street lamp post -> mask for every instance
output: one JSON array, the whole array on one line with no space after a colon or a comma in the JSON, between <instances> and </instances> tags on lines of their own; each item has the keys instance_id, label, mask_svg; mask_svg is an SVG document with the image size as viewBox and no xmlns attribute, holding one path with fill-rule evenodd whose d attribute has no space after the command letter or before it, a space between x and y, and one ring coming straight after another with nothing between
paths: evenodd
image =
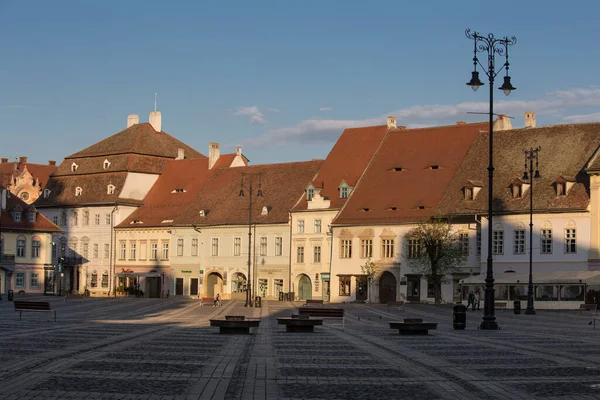
<instances>
[{"instance_id":1,"label":"street lamp post","mask_svg":"<svg viewBox=\"0 0 600 400\"><path fill-rule=\"evenodd\" d=\"M251 270L251 260L252 238L252 202L254 190L253 183L253 179L257 174L242 173L241 186L239 194L240 197L245 197L244 190L245 188L248 192L249 196L248 217L248 272L246 292L246 298L245 307L252 307ZM258 190L257 189L256 196L260 198L263 197L261 186L262 186L261 175L259 172ZM247 178L248 182L244 184L244 178Z\"/></svg>"},{"instance_id":2,"label":"street lamp post","mask_svg":"<svg viewBox=\"0 0 600 400\"><path fill-rule=\"evenodd\" d=\"M532 271L532 255L533 233L533 180L541 178L538 167L539 159L539 154L541 147L524 150L525 158L525 169L523 177L523 180L529 180L530 184L529 190L530 198L530 221L529 225L530 229L529 246L529 271L528 286L527 307L524 314L532 315L536 314L534 307L534 293ZM534 168L534 159L535 161L535 171ZM527 163L529 160L529 169Z\"/></svg>"},{"instance_id":3,"label":"street lamp post","mask_svg":"<svg viewBox=\"0 0 600 400\"><path fill-rule=\"evenodd\" d=\"M465 32L467 38L473 40L474 48L473 64L474 68L471 79L467 84L475 91L485 84L480 81L477 65L481 67L488 78L489 82L489 155L488 178L488 234L487 267L484 301L484 316L479 328L489 330L499 330L495 315L493 266L492 251L492 240L493 190L493 114L493 89L494 79L504 68L506 72L501 89L507 97L514 88L511 83L511 79L509 75L508 46L516 45L516 37L496 39L492 33L482 37L478 32L472 32L469 28ZM496 72L495 65L495 55L505 56L505 61L502 67ZM477 53L487 53L488 62L486 68L478 59Z\"/></svg>"}]
</instances>

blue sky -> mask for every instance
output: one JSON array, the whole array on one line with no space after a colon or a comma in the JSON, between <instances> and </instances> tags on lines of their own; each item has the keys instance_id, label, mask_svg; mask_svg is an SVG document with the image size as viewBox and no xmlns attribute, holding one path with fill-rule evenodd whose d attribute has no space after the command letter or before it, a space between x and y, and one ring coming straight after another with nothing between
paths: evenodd
<instances>
[{"instance_id":1,"label":"blue sky","mask_svg":"<svg viewBox=\"0 0 600 400\"><path fill-rule=\"evenodd\" d=\"M471 78L472 43L463 36L466 28L500 36L516 36L519 42L510 49L512 83L518 89L508 98L496 90L495 111L513 116L513 127L523 126L523 111L536 111L538 125L600 120L600 87L597 76L600 3L596 1L505 1L501 2L429 1L247 1L55 1L0 0L0 156L28 155L30 161L44 163L49 159L58 160L124 128L127 114L137 113L144 122L153 108L154 92L158 92L158 108L164 117L162 129L206 154L209 141L221 142L223 152L231 152L240 144L253 164L324 158L344 127L383 124L387 115L398 116L398 124L411 127L487 119L465 113L488 110L487 86L475 93L464 84Z\"/></svg>"}]
</instances>

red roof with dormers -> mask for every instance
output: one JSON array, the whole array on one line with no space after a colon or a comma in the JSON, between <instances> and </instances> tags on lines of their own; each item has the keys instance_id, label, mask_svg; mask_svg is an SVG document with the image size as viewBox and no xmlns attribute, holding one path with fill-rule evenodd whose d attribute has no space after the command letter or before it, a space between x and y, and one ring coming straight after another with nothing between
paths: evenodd
<instances>
[{"instance_id":1,"label":"red roof with dormers","mask_svg":"<svg viewBox=\"0 0 600 400\"><path fill-rule=\"evenodd\" d=\"M45 217L43 214L39 213L33 205L29 205L17 197L11 194L7 191L7 197L6 210L0 210L0 231L24 231L47 232L61 232L62 230ZM21 221L18 222L14 220L13 212L18 209L21 213ZM35 222L30 222L27 214L30 212L35 212L36 214ZM2 191L6 189L0 186L0 197L1 195Z\"/></svg>"}]
</instances>

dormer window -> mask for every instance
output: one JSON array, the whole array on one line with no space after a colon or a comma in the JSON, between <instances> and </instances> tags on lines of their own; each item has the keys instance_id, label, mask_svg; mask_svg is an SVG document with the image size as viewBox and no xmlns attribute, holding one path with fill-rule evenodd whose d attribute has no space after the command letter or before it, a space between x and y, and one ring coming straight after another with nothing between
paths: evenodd
<instances>
[{"instance_id":1,"label":"dormer window","mask_svg":"<svg viewBox=\"0 0 600 400\"><path fill-rule=\"evenodd\" d=\"M43 193L43 197L45 198L49 198L51 191L50 189L44 189Z\"/></svg>"},{"instance_id":2,"label":"dormer window","mask_svg":"<svg viewBox=\"0 0 600 400\"><path fill-rule=\"evenodd\" d=\"M397 172L402 172L404 169L401 167L395 167L391 170Z\"/></svg>"},{"instance_id":3,"label":"dormer window","mask_svg":"<svg viewBox=\"0 0 600 400\"><path fill-rule=\"evenodd\" d=\"M73 162L71 166L71 170L72 172L76 172L79 166L74 162Z\"/></svg>"},{"instance_id":4,"label":"dormer window","mask_svg":"<svg viewBox=\"0 0 600 400\"><path fill-rule=\"evenodd\" d=\"M306 190L306 197L308 201L311 201L314 197L315 193L314 188L310 188Z\"/></svg>"},{"instance_id":5,"label":"dormer window","mask_svg":"<svg viewBox=\"0 0 600 400\"><path fill-rule=\"evenodd\" d=\"M268 215L269 211L269 207L267 206L263 206L261 211L261 215Z\"/></svg>"},{"instance_id":6,"label":"dormer window","mask_svg":"<svg viewBox=\"0 0 600 400\"><path fill-rule=\"evenodd\" d=\"M106 159L105 159L103 163L103 169L105 170L109 168L111 164L111 162Z\"/></svg>"},{"instance_id":7,"label":"dormer window","mask_svg":"<svg viewBox=\"0 0 600 400\"><path fill-rule=\"evenodd\" d=\"M82 188L80 187L76 187L75 192L75 196L81 196L82 194Z\"/></svg>"},{"instance_id":8,"label":"dormer window","mask_svg":"<svg viewBox=\"0 0 600 400\"><path fill-rule=\"evenodd\" d=\"M362 208L361 211L366 212L367 212L371 209L367 208Z\"/></svg>"},{"instance_id":9,"label":"dormer window","mask_svg":"<svg viewBox=\"0 0 600 400\"><path fill-rule=\"evenodd\" d=\"M188 192L185 189L181 188L177 188L171 191L173 192L170 193L183 193Z\"/></svg>"},{"instance_id":10,"label":"dormer window","mask_svg":"<svg viewBox=\"0 0 600 400\"><path fill-rule=\"evenodd\" d=\"M465 187L464 190L464 194L465 200L474 200L474 196L473 189L472 187Z\"/></svg>"},{"instance_id":11,"label":"dormer window","mask_svg":"<svg viewBox=\"0 0 600 400\"><path fill-rule=\"evenodd\" d=\"M396 211L397 209L397 207L390 207L389 210L392 211Z\"/></svg>"},{"instance_id":12,"label":"dormer window","mask_svg":"<svg viewBox=\"0 0 600 400\"><path fill-rule=\"evenodd\" d=\"M199 210L199 216L201 217L205 217L206 215L206 214L205 210Z\"/></svg>"},{"instance_id":13,"label":"dormer window","mask_svg":"<svg viewBox=\"0 0 600 400\"><path fill-rule=\"evenodd\" d=\"M338 188L338 189L340 193L340 197L341 199L345 199L348 198L352 189L345 181L342 181L342 182Z\"/></svg>"},{"instance_id":14,"label":"dormer window","mask_svg":"<svg viewBox=\"0 0 600 400\"><path fill-rule=\"evenodd\" d=\"M35 223L36 221L36 212L34 211L29 211L27 215L28 217L28 221L31 223Z\"/></svg>"},{"instance_id":15,"label":"dormer window","mask_svg":"<svg viewBox=\"0 0 600 400\"><path fill-rule=\"evenodd\" d=\"M20 209L17 209L12 212L13 220L16 222L21 222L22 214L22 213Z\"/></svg>"},{"instance_id":16,"label":"dormer window","mask_svg":"<svg viewBox=\"0 0 600 400\"><path fill-rule=\"evenodd\" d=\"M115 190L116 187L114 185L110 184L107 187L107 194L114 194Z\"/></svg>"},{"instance_id":17,"label":"dormer window","mask_svg":"<svg viewBox=\"0 0 600 400\"><path fill-rule=\"evenodd\" d=\"M439 166L437 165L432 165L428 168L431 170L435 170L439 169Z\"/></svg>"},{"instance_id":18,"label":"dormer window","mask_svg":"<svg viewBox=\"0 0 600 400\"><path fill-rule=\"evenodd\" d=\"M556 179L554 183L556 194L558 196L566 196L571 188L573 187L574 183L575 182L567 180L561 176L557 179Z\"/></svg>"},{"instance_id":19,"label":"dormer window","mask_svg":"<svg viewBox=\"0 0 600 400\"><path fill-rule=\"evenodd\" d=\"M511 188L511 190L513 199L515 199L522 198L529 187L530 185L521 181L521 180L517 179L512 183Z\"/></svg>"},{"instance_id":20,"label":"dormer window","mask_svg":"<svg viewBox=\"0 0 600 400\"><path fill-rule=\"evenodd\" d=\"M463 191L464 199L468 201L471 201L475 199L480 191L482 187L481 183L477 181L473 181L469 180L463 187Z\"/></svg>"}]
</instances>

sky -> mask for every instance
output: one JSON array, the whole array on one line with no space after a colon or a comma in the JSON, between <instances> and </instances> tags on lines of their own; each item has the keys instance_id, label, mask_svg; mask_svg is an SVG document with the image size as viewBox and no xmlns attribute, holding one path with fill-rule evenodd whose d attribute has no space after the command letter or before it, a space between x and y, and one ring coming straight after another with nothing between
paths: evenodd
<instances>
[{"instance_id":1,"label":"sky","mask_svg":"<svg viewBox=\"0 0 600 400\"><path fill-rule=\"evenodd\" d=\"M517 89L508 97L495 89L494 111L512 116L513 127L523 127L525 111L535 111L539 125L600 121L600 81L598 77L600 26L597 22L600 6L597 0L560 1L552 0L487 2L459 1L351 1L315 0L293 1L162 1L0 0L0 157L28 156L30 162L44 163L61 159L125 128L128 114L139 114L143 123L154 108L155 92L163 130L207 155L209 142L220 142L222 152L233 152L239 144L252 164L295 161L325 157L345 127L386 124L386 115L397 116L399 126L416 127L488 120L487 116L467 113L489 111L489 90L487 84L475 93L466 84L472 73L473 42L465 37L465 28L498 37L517 36L517 44L509 48L511 81ZM505 59L498 56L495 67L500 68ZM494 86L501 86L502 71Z\"/></svg>"}]
</instances>

